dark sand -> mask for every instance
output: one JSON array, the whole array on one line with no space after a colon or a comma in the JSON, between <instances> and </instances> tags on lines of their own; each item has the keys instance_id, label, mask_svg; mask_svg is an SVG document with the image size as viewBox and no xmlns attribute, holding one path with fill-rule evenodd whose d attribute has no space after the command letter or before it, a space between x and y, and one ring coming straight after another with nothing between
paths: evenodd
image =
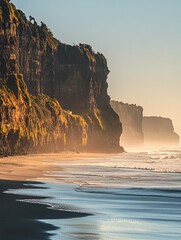
<instances>
[{"instance_id":1,"label":"dark sand","mask_svg":"<svg viewBox=\"0 0 181 240\"><path fill-rule=\"evenodd\" d=\"M51 235L50 232L57 229L57 227L38 220L53 219L62 219L82 217L87 216L91 214L69 211L55 210L50 208L48 205L18 201L15 200L32 199L43 199L39 197L25 196L5 193L3 192L9 189L16 189L27 188L32 189L37 184L41 185L41 181L47 180L48 181L55 181L46 172L52 171L61 170L60 166L57 167L57 162L61 162L62 160L69 161L75 161L78 159L84 159L97 156L102 156L102 154L90 154L84 153L78 154L70 152L65 153L43 154L21 156L17 156L2 158L0 158L0 229L0 240L48 240ZM23 184L32 184L36 184L33 186L26 186ZM41 179L38 183L36 179ZM43 182L42 187L43 189Z\"/></svg>"},{"instance_id":2,"label":"dark sand","mask_svg":"<svg viewBox=\"0 0 181 240\"><path fill-rule=\"evenodd\" d=\"M49 208L49 206L44 204L37 204L24 202L15 200L32 199L45 199L38 197L34 197L5 193L3 192L9 189L34 188L40 188L35 186L37 182L20 181L4 180L0 180L0 240L48 240L51 235L50 231L56 230L56 227L47 223L38 221L38 220L49 219L63 219L80 217L84 217L90 215L85 213L80 213L68 211L56 210ZM28 186L23 184L34 184L34 186ZM43 189L43 182L42 187ZM37 183L40 184L40 182Z\"/></svg>"}]
</instances>

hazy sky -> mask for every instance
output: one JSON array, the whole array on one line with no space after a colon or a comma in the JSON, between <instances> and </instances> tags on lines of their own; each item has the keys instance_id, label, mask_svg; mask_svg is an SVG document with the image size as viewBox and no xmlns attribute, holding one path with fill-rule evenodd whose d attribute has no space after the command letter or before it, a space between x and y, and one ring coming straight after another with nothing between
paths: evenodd
<instances>
[{"instance_id":1,"label":"hazy sky","mask_svg":"<svg viewBox=\"0 0 181 240\"><path fill-rule=\"evenodd\" d=\"M107 59L110 72L108 80L109 86L109 93L112 99L130 103L135 103L144 107L144 115L154 115L166 117L170 117L173 121L176 130L181 136L181 0L11 0L15 5L26 13L27 16L32 15L38 22L42 21L46 23L56 37L62 42L71 44L86 43L91 45L95 50L103 53Z\"/></svg>"}]
</instances>

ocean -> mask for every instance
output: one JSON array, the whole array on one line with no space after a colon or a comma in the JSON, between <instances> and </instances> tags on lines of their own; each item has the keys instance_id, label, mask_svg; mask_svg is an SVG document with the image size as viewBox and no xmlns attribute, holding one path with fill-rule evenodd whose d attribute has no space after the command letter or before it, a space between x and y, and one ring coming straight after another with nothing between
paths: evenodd
<instances>
[{"instance_id":1,"label":"ocean","mask_svg":"<svg viewBox=\"0 0 181 240\"><path fill-rule=\"evenodd\" d=\"M22 201L33 204L45 204L51 209L74 213L85 213L83 217L74 217L58 219L38 219L41 221L54 225L58 229L51 231L50 240L137 240L181 240L181 148L171 148L153 149L129 149L128 153L118 154L108 154L103 157L93 158L82 158L72 161L65 161L62 159L56 163L60 167L60 171L51 172L47 172L44 179L37 179L45 184L43 188L33 189L26 189L8 190L8 193L32 196L47 197L44 199L23 199ZM51 176L51 181L46 181L46 175Z\"/></svg>"}]
</instances>

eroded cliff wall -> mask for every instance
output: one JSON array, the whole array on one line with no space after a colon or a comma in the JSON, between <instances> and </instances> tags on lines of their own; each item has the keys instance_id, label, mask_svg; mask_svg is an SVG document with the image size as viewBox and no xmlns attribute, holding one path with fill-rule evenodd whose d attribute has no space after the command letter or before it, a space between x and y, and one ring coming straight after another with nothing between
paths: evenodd
<instances>
[{"instance_id":1,"label":"eroded cliff wall","mask_svg":"<svg viewBox=\"0 0 181 240\"><path fill-rule=\"evenodd\" d=\"M150 146L163 146L178 145L179 143L179 135L174 132L174 128L173 125L172 120L168 118L158 117L150 116L152 117L144 117L143 120L143 126L144 136L145 146L149 145Z\"/></svg>"},{"instance_id":2,"label":"eroded cliff wall","mask_svg":"<svg viewBox=\"0 0 181 240\"><path fill-rule=\"evenodd\" d=\"M7 0L0 0L0 117L0 146L2 154L18 154L26 152L45 151L58 151L65 148L70 149L76 148L97 151L119 151L123 150L119 146L119 139L121 132L121 125L118 117L111 107L109 101L109 97L107 93L107 77L109 72L106 59L102 54L94 52L90 46L83 44L76 46L72 46L64 44L55 39L50 31L43 22L40 27L33 18L28 21L25 15Z\"/></svg>"},{"instance_id":3,"label":"eroded cliff wall","mask_svg":"<svg viewBox=\"0 0 181 240\"><path fill-rule=\"evenodd\" d=\"M144 138L142 129L143 109L142 107L134 105L135 104L129 104L116 101L111 101L111 105L114 110L119 116L120 120L122 124L122 129L123 127L122 134L120 140L121 145L125 146L126 147L138 147L143 146L143 142Z\"/></svg>"}]
</instances>

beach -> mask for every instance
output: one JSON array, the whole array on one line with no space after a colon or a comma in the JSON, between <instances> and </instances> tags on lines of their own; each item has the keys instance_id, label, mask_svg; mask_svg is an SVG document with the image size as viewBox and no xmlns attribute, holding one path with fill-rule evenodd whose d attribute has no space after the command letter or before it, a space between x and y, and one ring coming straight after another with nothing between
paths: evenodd
<instances>
[{"instance_id":1,"label":"beach","mask_svg":"<svg viewBox=\"0 0 181 240\"><path fill-rule=\"evenodd\" d=\"M44 1L0 0L0 208L0 240L181 240L181 122L180 105L181 73L180 68L181 56L180 45L181 1L129 1L125 0L109 1Z\"/></svg>"},{"instance_id":2,"label":"beach","mask_svg":"<svg viewBox=\"0 0 181 240\"><path fill-rule=\"evenodd\" d=\"M143 150L135 149L123 154L112 154L62 153L31 155L4 158L0 159L0 169L1 177L0 186L1 218L0 235L3 240L17 239L21 240L32 239L46 240L71 239L125 239L131 240L144 239L142 240L151 239L159 240L166 239L181 239L181 233L180 227L181 219L181 149L147 149Z\"/></svg>"}]
</instances>

